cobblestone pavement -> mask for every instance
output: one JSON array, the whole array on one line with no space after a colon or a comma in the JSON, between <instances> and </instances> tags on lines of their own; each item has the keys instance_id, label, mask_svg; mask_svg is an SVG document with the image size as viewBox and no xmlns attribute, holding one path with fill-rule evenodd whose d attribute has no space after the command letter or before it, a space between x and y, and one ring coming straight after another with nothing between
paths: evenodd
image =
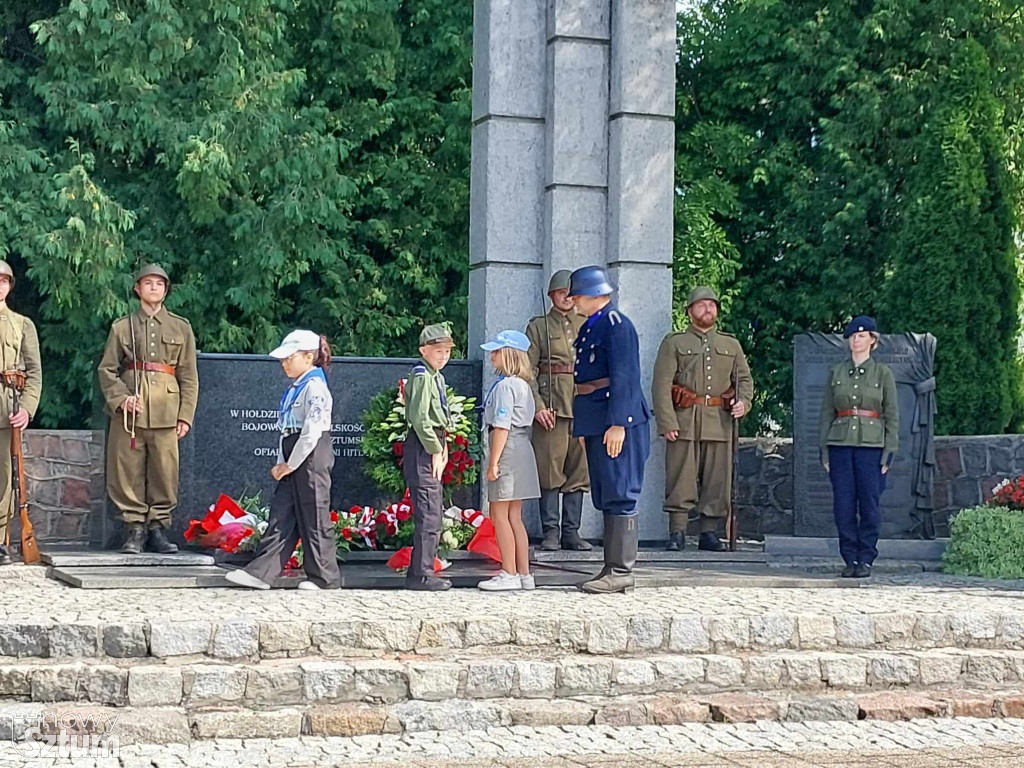
<instances>
[{"instance_id":1,"label":"cobblestone pavement","mask_svg":"<svg viewBox=\"0 0 1024 768\"><path fill-rule=\"evenodd\" d=\"M767 613L809 614L864 613L1024 613L1024 591L1006 583L944 578L934 574L883 580L859 589L768 589L705 587L673 587L639 590L628 596L588 596L567 588L540 589L532 593L488 594L473 590L454 590L441 594L354 590L299 593L291 589L261 593L235 589L202 589L86 590L71 588L47 578L43 567L19 566L0 569L0 621L69 623L74 622L157 619L170 620L242 618L255 621L348 619L433 619L447 615L504 617L521 616L560 618L568 613L594 617L712 612L718 615L752 616Z\"/></svg>"},{"instance_id":2,"label":"cobblestone pavement","mask_svg":"<svg viewBox=\"0 0 1024 768\"><path fill-rule=\"evenodd\" d=\"M951 768L1019 768L1024 758L1024 720L995 721L962 719L947 721L875 722L718 724L624 728L602 726L530 728L517 727L458 733L426 732L403 736L378 736L205 742L191 745L121 746L119 757L90 760L63 758L21 758L10 743L0 749L0 766L26 765L53 768L184 768L215 766L265 766L269 768L326 768L366 764L420 768L574 768L581 766L615 766L621 768L688 766L771 768L845 767L850 768Z\"/></svg>"}]
</instances>

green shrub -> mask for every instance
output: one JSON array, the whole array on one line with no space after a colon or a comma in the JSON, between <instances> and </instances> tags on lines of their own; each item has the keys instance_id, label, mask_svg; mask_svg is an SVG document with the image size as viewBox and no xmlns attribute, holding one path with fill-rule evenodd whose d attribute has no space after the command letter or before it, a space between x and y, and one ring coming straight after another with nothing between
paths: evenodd
<instances>
[{"instance_id":1,"label":"green shrub","mask_svg":"<svg viewBox=\"0 0 1024 768\"><path fill-rule=\"evenodd\" d=\"M951 539L943 558L945 573L1007 579L1024 579L1024 512L1000 507L984 506L962 510L950 522Z\"/></svg>"}]
</instances>

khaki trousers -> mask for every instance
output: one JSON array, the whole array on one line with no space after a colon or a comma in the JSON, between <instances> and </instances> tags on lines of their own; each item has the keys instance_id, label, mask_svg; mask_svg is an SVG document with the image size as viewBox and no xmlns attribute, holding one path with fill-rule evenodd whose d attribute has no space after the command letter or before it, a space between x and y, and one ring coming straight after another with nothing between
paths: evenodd
<instances>
[{"instance_id":1,"label":"khaki trousers","mask_svg":"<svg viewBox=\"0 0 1024 768\"><path fill-rule=\"evenodd\" d=\"M121 518L125 524L159 525L165 528L170 528L173 512L177 505L179 470L178 441L174 427L154 429L136 428L136 449L131 449L130 436L116 418L110 425L107 449L107 493L121 512Z\"/></svg>"},{"instance_id":2,"label":"khaki trousers","mask_svg":"<svg viewBox=\"0 0 1024 768\"><path fill-rule=\"evenodd\" d=\"M562 493L570 493L589 490L589 476L585 450L578 439L572 436L573 420L556 416L555 427L550 431L535 423L533 427L532 442L537 462L541 490L558 490Z\"/></svg>"},{"instance_id":3,"label":"khaki trousers","mask_svg":"<svg viewBox=\"0 0 1024 768\"><path fill-rule=\"evenodd\" d=\"M4 544L7 534L7 530L14 512L14 499L12 485L12 474L11 439L13 430L9 428L0 428L0 482L3 486L0 490L0 544Z\"/></svg>"},{"instance_id":4,"label":"khaki trousers","mask_svg":"<svg viewBox=\"0 0 1024 768\"><path fill-rule=\"evenodd\" d=\"M703 518L725 518L728 513L730 498L732 466L731 444L725 441L699 441L677 440L666 444L666 497L664 509L670 516L670 531L675 532L685 532L688 514L695 509Z\"/></svg>"}]
</instances>

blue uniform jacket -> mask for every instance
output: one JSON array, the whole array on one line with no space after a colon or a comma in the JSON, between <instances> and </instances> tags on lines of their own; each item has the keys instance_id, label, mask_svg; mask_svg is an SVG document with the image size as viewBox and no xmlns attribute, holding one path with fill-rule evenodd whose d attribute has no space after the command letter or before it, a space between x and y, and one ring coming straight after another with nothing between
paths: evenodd
<instances>
[{"instance_id":1,"label":"blue uniform jacket","mask_svg":"<svg viewBox=\"0 0 1024 768\"><path fill-rule=\"evenodd\" d=\"M646 424L652 415L642 391L638 335L631 321L610 303L589 318L581 328L574 345L576 350L575 379L578 384L605 378L610 379L610 386L586 395L577 395L574 399L574 415L573 434L577 437L602 436L609 426L633 427Z\"/></svg>"}]
</instances>

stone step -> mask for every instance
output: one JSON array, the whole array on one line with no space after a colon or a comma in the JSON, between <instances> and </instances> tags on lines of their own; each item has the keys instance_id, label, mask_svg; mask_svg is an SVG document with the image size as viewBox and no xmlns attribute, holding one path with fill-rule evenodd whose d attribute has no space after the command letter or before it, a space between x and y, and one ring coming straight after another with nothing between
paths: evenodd
<instances>
[{"instance_id":1,"label":"stone step","mask_svg":"<svg viewBox=\"0 0 1024 768\"><path fill-rule=\"evenodd\" d=\"M1024 718L1024 695L1011 691L934 690L926 693L910 692L804 695L773 691L757 694L693 695L664 693L656 696L586 697L555 701L505 699L479 700L409 701L387 704L340 703L257 710L236 706L191 710L180 707L141 707L113 708L77 703L16 703L0 705L0 739L24 740L28 729L37 726L41 735L57 734L59 728L69 733L115 736L120 744L186 743L209 739L283 739L302 735L351 737L365 735L465 731L513 726L534 727L680 725L688 723L785 721L810 723L862 720L892 721L931 718Z\"/></svg>"},{"instance_id":2,"label":"stone step","mask_svg":"<svg viewBox=\"0 0 1024 768\"><path fill-rule=\"evenodd\" d=\"M616 696L665 693L712 694L758 691L784 691L808 693L971 688L978 690L1024 690L1024 652L974 649L859 653L783 652L762 654L648 655L625 658L601 658L586 654L519 653L497 656L453 655L391 659L351 659L327 661L310 656L234 664L164 663L153 660L123 660L118 664L89 662L49 663L41 660L0 666L0 698L47 702L82 701L111 706L184 706L190 709L228 705L259 709L289 706L346 703L396 703L407 700L438 701L450 699L569 699L581 696Z\"/></svg>"},{"instance_id":3,"label":"stone step","mask_svg":"<svg viewBox=\"0 0 1024 768\"><path fill-rule=\"evenodd\" d=\"M114 551L101 551L81 549L55 549L40 553L40 558L43 564L60 568L87 567L196 566L211 566L215 564L215 558L211 555L198 552L184 551L167 555L154 553L126 554Z\"/></svg>"},{"instance_id":4,"label":"stone step","mask_svg":"<svg viewBox=\"0 0 1024 768\"><path fill-rule=\"evenodd\" d=\"M799 537L772 535L765 535L764 540L764 553L771 557L839 557L838 538ZM908 539L882 539L878 541L879 560L940 561L948 543L949 539L922 540Z\"/></svg>"},{"instance_id":5,"label":"stone step","mask_svg":"<svg viewBox=\"0 0 1024 768\"><path fill-rule=\"evenodd\" d=\"M74 658L205 657L224 659L312 656L381 655L412 652L440 654L459 649L517 648L569 651L600 655L659 652L675 654L732 653L739 651L772 652L780 649L849 651L948 648L1024 649L1024 612L874 613L722 615L690 613L663 615L657 612L628 614L630 598L610 598L623 606L624 615L599 615L595 618L508 615L508 607L528 615L529 595L515 595L502 610L488 616L460 615L446 597L438 598L439 614L452 618L424 619L329 619L330 608L321 622L299 618L277 621L239 619L177 621L130 618L131 610L119 611L127 616L110 621L74 621L47 623L11 618L0 624L0 658Z\"/></svg>"}]
</instances>

